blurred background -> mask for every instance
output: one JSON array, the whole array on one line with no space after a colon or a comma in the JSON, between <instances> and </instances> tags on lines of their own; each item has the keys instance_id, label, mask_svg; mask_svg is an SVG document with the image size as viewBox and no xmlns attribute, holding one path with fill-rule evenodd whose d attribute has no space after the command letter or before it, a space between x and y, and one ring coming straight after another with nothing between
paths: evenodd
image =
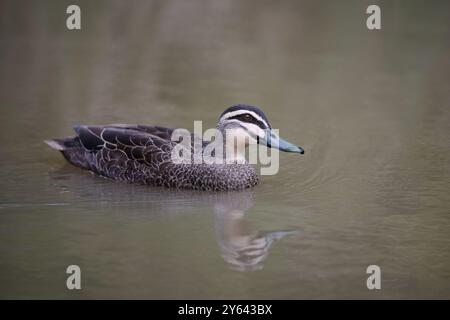
<instances>
[{"instance_id":1,"label":"blurred background","mask_svg":"<svg viewBox=\"0 0 450 320\"><path fill-rule=\"evenodd\" d=\"M450 39L450 1L266 1L262 0L66 1L1 1L0 8L0 298L265 298L366 298L450 298ZM214 127L222 110L235 103L259 105L283 137L306 148L306 155L281 154L279 175L263 177L260 185L246 192L217 194L186 192L123 184L98 178L68 165L58 153L44 145L42 140L71 135L73 124L139 123L193 129L193 120L204 120L204 128ZM66 266L78 264L82 271L82 291L66 290ZM369 291L366 286L366 267L373 264L381 266L382 290ZM380 5L382 30L371 31L366 28L366 9L371 3ZM73 3L81 6L81 30L66 29L66 7Z\"/></svg>"}]
</instances>

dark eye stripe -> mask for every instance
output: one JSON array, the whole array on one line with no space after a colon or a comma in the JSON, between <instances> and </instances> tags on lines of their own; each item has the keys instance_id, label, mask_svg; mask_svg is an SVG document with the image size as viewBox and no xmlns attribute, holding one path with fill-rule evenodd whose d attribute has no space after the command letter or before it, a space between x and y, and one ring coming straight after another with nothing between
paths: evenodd
<instances>
[{"instance_id":1,"label":"dark eye stripe","mask_svg":"<svg viewBox=\"0 0 450 320\"><path fill-rule=\"evenodd\" d=\"M242 122L250 123L254 124L263 129L267 128L266 127L266 126L263 122L256 119L251 115L247 113L243 114L240 114L229 118L229 120L238 120Z\"/></svg>"}]
</instances>

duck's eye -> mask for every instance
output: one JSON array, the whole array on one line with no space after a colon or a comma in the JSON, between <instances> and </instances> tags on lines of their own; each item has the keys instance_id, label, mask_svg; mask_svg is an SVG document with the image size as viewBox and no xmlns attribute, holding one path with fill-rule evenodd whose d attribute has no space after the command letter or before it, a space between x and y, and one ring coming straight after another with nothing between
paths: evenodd
<instances>
[{"instance_id":1,"label":"duck's eye","mask_svg":"<svg viewBox=\"0 0 450 320\"><path fill-rule=\"evenodd\" d=\"M251 120L252 117L248 114L246 114L245 117L246 120Z\"/></svg>"}]
</instances>

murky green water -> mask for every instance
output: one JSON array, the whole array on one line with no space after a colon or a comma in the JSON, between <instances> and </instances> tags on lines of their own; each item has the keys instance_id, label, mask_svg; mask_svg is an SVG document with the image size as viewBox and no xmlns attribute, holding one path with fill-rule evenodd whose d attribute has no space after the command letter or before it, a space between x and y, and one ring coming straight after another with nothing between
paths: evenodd
<instances>
[{"instance_id":1,"label":"murky green water","mask_svg":"<svg viewBox=\"0 0 450 320\"><path fill-rule=\"evenodd\" d=\"M382 11L382 31L368 31L365 25L367 1L184 1L142 1L132 5L122 1L77 1L82 11L82 31L66 31L65 22L67 1L4 1L0 2L0 298L450 298L450 7L448 1L379 1ZM262 183L254 189L237 193L200 193L129 185L102 179L68 165L59 154L42 143L44 139L70 135L73 124L138 123L193 128L193 120L204 120L204 127L213 127L224 108L235 103L259 104L284 137L305 147L306 155L281 154L280 174L262 178ZM82 271L82 290L77 292L66 290L66 266L78 264ZM370 292L366 287L366 267L373 264L381 266L382 290Z\"/></svg>"}]
</instances>

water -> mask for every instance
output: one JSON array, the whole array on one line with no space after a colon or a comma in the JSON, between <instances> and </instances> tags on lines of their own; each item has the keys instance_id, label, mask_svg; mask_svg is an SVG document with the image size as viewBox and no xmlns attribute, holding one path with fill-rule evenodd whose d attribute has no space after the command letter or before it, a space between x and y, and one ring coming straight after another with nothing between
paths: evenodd
<instances>
[{"instance_id":1,"label":"water","mask_svg":"<svg viewBox=\"0 0 450 320\"><path fill-rule=\"evenodd\" d=\"M156 1L131 4L120 1L78 1L82 11L82 31L65 30L65 1L2 1L0 5L0 145L0 298L450 298L450 120L450 25L448 1L395 1L378 2L382 8L382 31L368 31L365 26L367 1L330 2L326 1ZM204 120L204 128L213 127L220 113L230 104L245 103L260 105L283 137L306 148L306 155L281 154L281 171L275 176L263 177L260 186L244 192L216 193L189 192L123 184L99 178L66 164L60 155L41 142L45 139L70 135L73 124L138 123L193 128L193 120ZM78 264L82 271L82 291L66 290L66 266ZM366 287L366 266L378 264L382 272L382 290L370 292Z\"/></svg>"}]
</instances>

